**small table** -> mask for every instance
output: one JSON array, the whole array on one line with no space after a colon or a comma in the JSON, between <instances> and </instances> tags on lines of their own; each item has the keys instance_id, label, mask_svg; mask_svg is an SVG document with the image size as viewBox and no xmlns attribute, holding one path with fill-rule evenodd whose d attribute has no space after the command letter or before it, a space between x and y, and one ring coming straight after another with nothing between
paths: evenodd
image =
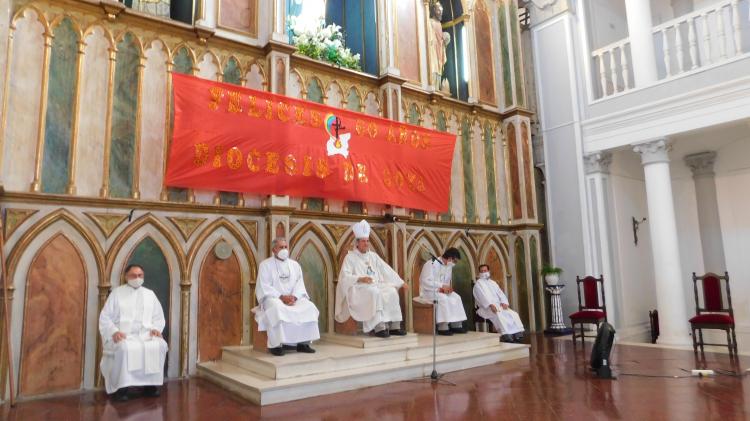
<instances>
[{"instance_id":1,"label":"small table","mask_svg":"<svg viewBox=\"0 0 750 421\"><path fill-rule=\"evenodd\" d=\"M551 320L551 325L543 332L547 335L568 335L574 331L565 325L563 317L561 301L561 292L565 285L563 284L546 284L545 290L550 294L551 312L552 315Z\"/></svg>"}]
</instances>

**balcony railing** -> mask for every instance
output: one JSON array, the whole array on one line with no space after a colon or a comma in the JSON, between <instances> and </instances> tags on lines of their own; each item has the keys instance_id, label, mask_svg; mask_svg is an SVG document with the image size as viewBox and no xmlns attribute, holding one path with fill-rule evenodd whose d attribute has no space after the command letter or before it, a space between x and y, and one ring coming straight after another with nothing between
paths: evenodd
<instances>
[{"instance_id":1,"label":"balcony railing","mask_svg":"<svg viewBox=\"0 0 750 421\"><path fill-rule=\"evenodd\" d=\"M698 69L719 64L750 53L750 0L725 0L704 8L663 23L653 28L653 35L657 66L658 78L662 80L676 77ZM595 98L602 98L626 91L634 87L634 82L629 39L624 39L596 50L592 52L592 76L599 82L594 84Z\"/></svg>"}]
</instances>

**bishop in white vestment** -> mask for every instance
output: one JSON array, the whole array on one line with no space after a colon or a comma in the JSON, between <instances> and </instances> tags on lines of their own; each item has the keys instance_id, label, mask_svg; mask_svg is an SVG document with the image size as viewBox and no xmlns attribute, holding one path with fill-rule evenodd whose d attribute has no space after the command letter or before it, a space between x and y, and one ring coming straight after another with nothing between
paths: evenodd
<instances>
[{"instance_id":1,"label":"bishop in white vestment","mask_svg":"<svg viewBox=\"0 0 750 421\"><path fill-rule=\"evenodd\" d=\"M261 262L259 266L255 292L259 306L253 309L258 326L258 330L267 332L267 346L270 352L274 355L280 356L284 354L284 345L296 347L297 352L313 353L316 351L310 347L310 341L316 340L320 338L318 323L319 312L307 293L305 288L301 266L295 261L289 258L287 241L280 237L273 240L272 247L273 256Z\"/></svg>"},{"instance_id":2,"label":"bishop in white vestment","mask_svg":"<svg viewBox=\"0 0 750 421\"><path fill-rule=\"evenodd\" d=\"M125 276L127 283L114 289L109 296L99 317L99 330L102 337L103 353L100 367L105 383L107 393L114 394L115 400L128 400L127 388L131 386L146 386L144 393L148 396L159 396L159 391L157 387L163 384L164 374L163 370L168 346L161 334L165 326L165 320L162 308L154 292L143 286L144 274L142 267L135 265L126 267Z\"/></svg>"},{"instance_id":3,"label":"bishop in white vestment","mask_svg":"<svg viewBox=\"0 0 750 421\"><path fill-rule=\"evenodd\" d=\"M406 285L396 272L377 254L369 250L369 243L370 225L363 220L353 226L353 231L355 235L355 249L348 252L344 260L338 279L336 292L335 319L342 323L347 321L350 317L363 323L363 329L365 333L374 331L376 336L385 338L391 335L405 335L406 331L401 327L402 315L400 307L398 289Z\"/></svg>"},{"instance_id":4,"label":"bishop in white vestment","mask_svg":"<svg viewBox=\"0 0 750 421\"><path fill-rule=\"evenodd\" d=\"M467 333L462 323L467 319L461 297L452 289L452 270L461 253L455 248L448 248L440 258L427 261L423 266L420 276L420 301L432 303L437 298L436 320L439 334L444 335L451 335L455 333Z\"/></svg>"},{"instance_id":5,"label":"bishop in white vestment","mask_svg":"<svg viewBox=\"0 0 750 421\"><path fill-rule=\"evenodd\" d=\"M524 328L519 316L516 312L510 309L507 297L499 287L497 283L490 278L489 266L485 265L481 265L479 269L480 278L476 281L473 292L478 307L477 314L483 318L491 321L495 328L500 334L500 340L503 342L520 342L523 338Z\"/></svg>"}]
</instances>

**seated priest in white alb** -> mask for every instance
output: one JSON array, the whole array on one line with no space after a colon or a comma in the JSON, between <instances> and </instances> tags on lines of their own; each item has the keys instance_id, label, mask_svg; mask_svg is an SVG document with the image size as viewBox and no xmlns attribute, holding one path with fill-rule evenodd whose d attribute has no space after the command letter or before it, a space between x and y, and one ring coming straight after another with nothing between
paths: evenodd
<instances>
[{"instance_id":1,"label":"seated priest in white alb","mask_svg":"<svg viewBox=\"0 0 750 421\"><path fill-rule=\"evenodd\" d=\"M296 348L296 352L315 353L314 349L310 347L310 342L320 338L318 323L319 312L307 293L304 283L302 270L299 263L289 258L288 244L285 238L277 237L272 242L272 256L261 262L259 266L255 292L259 305L254 309L258 330L267 332L267 346L270 353L277 356L283 356L285 347Z\"/></svg>"},{"instance_id":2,"label":"seated priest in white alb","mask_svg":"<svg viewBox=\"0 0 750 421\"><path fill-rule=\"evenodd\" d=\"M524 335L524 328L519 316L516 312L510 309L507 297L499 287L497 283L490 278L489 265L483 264L479 266L479 278L476 282L473 291L474 296L478 307L477 314L483 318L490 320L494 327L500 334L500 342L521 342Z\"/></svg>"},{"instance_id":3,"label":"seated priest in white alb","mask_svg":"<svg viewBox=\"0 0 750 421\"><path fill-rule=\"evenodd\" d=\"M369 250L369 241L370 227L367 221L363 220L353 226L353 230L355 237L355 249L348 252L344 260L338 279L336 292L335 317L338 322L344 323L350 318L363 323L363 331L382 338L386 338L392 335L406 336L406 331L401 327L402 315L400 307L398 289L406 286L405 282L398 275L385 261L375 253Z\"/></svg>"},{"instance_id":4,"label":"seated priest in white alb","mask_svg":"<svg viewBox=\"0 0 750 421\"><path fill-rule=\"evenodd\" d=\"M461 257L459 250L455 248L448 248L441 257L427 261L423 266L420 276L420 301L433 303L433 299L437 299L436 319L438 334L449 336L455 333L466 333L466 329L463 325L463 321L467 320L461 297L452 289L452 271L455 264Z\"/></svg>"},{"instance_id":5,"label":"seated priest in white alb","mask_svg":"<svg viewBox=\"0 0 750 421\"><path fill-rule=\"evenodd\" d=\"M100 369L104 379L107 393L114 394L114 399L120 401L128 400L128 386L145 386L143 390L145 396L155 397L160 395L159 387L163 384L164 374L163 370L168 346L161 334L165 326L165 320L162 308L156 296L152 290L142 286L144 281L144 270L140 265L131 264L125 270L125 279L127 283L114 289L109 296L99 317L99 330L102 337L103 353Z\"/></svg>"}]
</instances>

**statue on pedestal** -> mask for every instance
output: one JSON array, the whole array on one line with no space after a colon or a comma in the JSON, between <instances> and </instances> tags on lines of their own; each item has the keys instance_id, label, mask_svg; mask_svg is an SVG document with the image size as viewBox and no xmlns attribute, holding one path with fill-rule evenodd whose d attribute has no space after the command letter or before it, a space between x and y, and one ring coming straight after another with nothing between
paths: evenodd
<instances>
[{"instance_id":1,"label":"statue on pedestal","mask_svg":"<svg viewBox=\"0 0 750 421\"><path fill-rule=\"evenodd\" d=\"M437 90L443 90L447 87L447 83L442 83L448 81L442 79L443 71L446 61L446 48L451 40L450 34L443 31L441 22L443 11L443 7L439 1L435 1L431 3L428 33L429 75L430 84Z\"/></svg>"}]
</instances>

